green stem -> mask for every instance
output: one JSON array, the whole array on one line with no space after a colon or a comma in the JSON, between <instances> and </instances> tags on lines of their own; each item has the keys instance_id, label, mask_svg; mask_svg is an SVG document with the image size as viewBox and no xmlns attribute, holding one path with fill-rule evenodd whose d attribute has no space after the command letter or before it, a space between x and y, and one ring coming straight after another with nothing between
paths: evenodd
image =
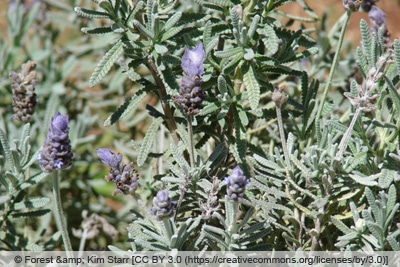
<instances>
[{"instance_id":1,"label":"green stem","mask_svg":"<svg viewBox=\"0 0 400 267\"><path fill-rule=\"evenodd\" d=\"M286 140L283 127L283 124L281 110L280 106L276 105L276 109L278 124L279 132L281 140L282 146L286 164L288 169L291 170L291 162L289 156L289 154L287 148Z\"/></svg>"},{"instance_id":2,"label":"green stem","mask_svg":"<svg viewBox=\"0 0 400 267\"><path fill-rule=\"evenodd\" d=\"M165 118L165 120L172 137L175 144L176 146L179 142L179 138L176 132L177 127L174 118L172 109L166 101L167 95L168 95L164 84L159 74L156 66L151 58L152 57L149 57L148 62L148 66L151 73L157 85L160 96L161 104L164 112Z\"/></svg>"},{"instance_id":3,"label":"green stem","mask_svg":"<svg viewBox=\"0 0 400 267\"><path fill-rule=\"evenodd\" d=\"M194 152L194 147L193 130L192 121L192 117L191 115L187 115L188 128L189 140L189 150L190 164L193 169L195 167Z\"/></svg>"},{"instance_id":4,"label":"green stem","mask_svg":"<svg viewBox=\"0 0 400 267\"><path fill-rule=\"evenodd\" d=\"M173 234L172 228L171 227L170 220L169 218L167 219L163 219L162 222L163 223L167 233L168 240L171 240L171 238Z\"/></svg>"},{"instance_id":5,"label":"green stem","mask_svg":"<svg viewBox=\"0 0 400 267\"><path fill-rule=\"evenodd\" d=\"M60 191L60 187L59 183L60 179L60 170L58 170L53 172L53 201L54 205L53 210L56 223L59 231L61 231L65 251L66 251L68 257L73 257L72 248L68 233L66 221L65 217L62 210Z\"/></svg>"},{"instance_id":6,"label":"green stem","mask_svg":"<svg viewBox=\"0 0 400 267\"><path fill-rule=\"evenodd\" d=\"M353 129L361 110L360 108L357 108L353 116L352 120L341 141L339 145L338 151L336 155L336 159L339 160L341 159L346 148L347 148L348 142L351 136L351 133Z\"/></svg>"},{"instance_id":7,"label":"green stem","mask_svg":"<svg viewBox=\"0 0 400 267\"><path fill-rule=\"evenodd\" d=\"M319 108L316 116L316 120L319 121L320 119L324 104L326 100L328 92L331 87L333 78L338 62L340 51L343 43L344 37L352 12L353 11L347 11L345 15L345 20L343 25L341 31L338 43L332 65L329 75L328 80L325 86L325 87ZM318 123L315 125L319 125Z\"/></svg>"}]
</instances>

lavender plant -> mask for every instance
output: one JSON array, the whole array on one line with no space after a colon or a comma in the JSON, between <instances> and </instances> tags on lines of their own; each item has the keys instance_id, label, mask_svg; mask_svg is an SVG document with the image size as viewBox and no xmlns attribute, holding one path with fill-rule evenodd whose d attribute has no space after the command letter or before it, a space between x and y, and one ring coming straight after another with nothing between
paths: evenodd
<instances>
[{"instance_id":1,"label":"lavender plant","mask_svg":"<svg viewBox=\"0 0 400 267\"><path fill-rule=\"evenodd\" d=\"M0 82L6 90L0 90L0 207L0 248L11 250L91 249L130 250L356 250L399 250L397 183L399 179L399 121L396 115L400 110L399 80L400 66L400 42L393 39L378 1L343 0L343 16L331 27L302 0L268 1L155 1L96 0L89 2L47 0L45 9L42 2L34 3L29 10L23 2L14 2L9 17L9 37L1 39ZM368 12L369 23L360 20L361 45L355 49L343 39L354 12ZM284 12L280 7L291 2L302 7L308 16L300 18ZM54 222L50 213L51 203L66 216ZM52 175L59 196L52 197L53 186L45 178L50 171ZM36 62L35 80L33 84L33 65L20 66L29 60ZM20 123L11 119L15 112L24 120ZM29 30L35 28L48 33L40 36ZM66 42L64 35L73 32L71 41ZM98 235L100 228L113 234ZM125 158L134 160L126 165ZM47 20L60 16L62 20ZM80 27L84 35L75 31Z\"/></svg>"}]
</instances>

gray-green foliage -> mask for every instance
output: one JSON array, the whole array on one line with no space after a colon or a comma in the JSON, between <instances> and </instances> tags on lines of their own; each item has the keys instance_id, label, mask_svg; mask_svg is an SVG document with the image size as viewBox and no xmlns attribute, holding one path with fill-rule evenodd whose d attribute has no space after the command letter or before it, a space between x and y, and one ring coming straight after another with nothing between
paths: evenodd
<instances>
[{"instance_id":1,"label":"gray-green foliage","mask_svg":"<svg viewBox=\"0 0 400 267\"><path fill-rule=\"evenodd\" d=\"M327 60L330 47L335 46L337 39L335 32L329 33L328 39L314 40L302 31L290 31L274 17L275 8L284 3L242 1L239 5L233 1L190 2L183 6L149 0L131 7L124 1L100 1L101 12L76 9L77 14L95 19L100 16L112 20L110 26L117 40L108 51L116 51L123 42L123 59L133 72L144 66L150 75L135 79L158 96L163 111L155 111L153 107L147 107L151 115L156 118L150 126L138 150L138 164L143 165L149 156L166 163L165 169L158 169L155 179L161 181L160 185L169 189L179 202L176 219L165 222L174 231L186 225L185 218L202 216L201 204L207 202L207 197L218 196L222 199L221 185L213 186L213 178L222 179L238 163L252 179L247 197L250 201L241 203L243 221L241 225L235 225L236 208L228 201L217 201L225 207L224 214L217 208L209 212L212 216L202 220L199 227L185 234L200 233L190 249L238 250L249 249L334 249L348 246L352 249L366 249L357 245L365 239L371 249L396 249L398 234L391 222L397 214L397 206L391 205L385 212L389 218L383 222L373 211L386 205L384 195L378 190L390 188L389 203L396 197L393 183L398 180L398 121L396 115L399 107L398 80L400 53L399 41L394 41L394 50L385 48L383 34L371 34L365 21L361 21L362 48L355 49L355 64L342 60L350 67L357 65L361 76L366 80L373 67L383 74L375 91L378 95L372 115L363 114L355 119L354 127L348 131L349 112L341 109L335 114L333 101L325 102L322 110L323 122L317 120L319 78L322 69L332 67ZM205 71L202 88L207 94L205 106L194 120L196 166L189 166L190 139L187 135L185 119L168 97L177 93L181 73L179 57L184 46L192 46L203 41L206 53ZM166 234L156 228L153 219L144 217L131 223L130 233L135 249L175 249ZM275 115L269 102L271 90L286 79L290 99L282 111L285 124L287 150L290 156L287 160L278 145L280 137L273 133L277 128L270 121ZM150 153L162 122L171 135L173 144L156 147L159 154ZM107 52L92 75L99 82L115 60ZM360 212L371 234L364 234L346 225L350 216L357 225ZM218 156L205 161L207 147L213 149L217 143L225 151L222 158ZM126 101L115 113L113 124L131 105ZM311 17L298 20L312 21L317 17L303 1L298 1ZM357 97L356 81L352 80L350 92L344 96ZM308 73L295 63L305 61L313 65ZM345 153L338 158L339 144L344 135L350 138L343 141ZM102 27L89 31L102 34ZM339 237L339 230L352 237ZM381 197L380 205L375 203L375 197ZM269 136L262 136L264 126ZM335 80L348 79L342 76ZM275 230L271 235L270 226ZM335 245L334 239L341 240ZM211 162L218 159L218 164Z\"/></svg>"},{"instance_id":2,"label":"gray-green foliage","mask_svg":"<svg viewBox=\"0 0 400 267\"><path fill-rule=\"evenodd\" d=\"M20 67L13 61L36 60L43 79L36 85L39 101L37 111L31 124L20 125L10 121L11 99L7 71L2 71L1 85L8 89L0 92L1 100L0 157L1 249L53 249L61 239L58 232L46 233L37 225L54 226L48 215L50 202L49 185L36 163L36 153L42 145L50 118L59 109L70 116L71 142L75 155L74 163L62 179L66 214L87 210L105 217L121 233L117 241L97 236L86 245L93 249L107 247L112 250L317 250L400 250L398 220L399 143L400 81L400 42L394 39L392 46L386 44L382 31L372 35L365 20L360 23L362 47L346 49L339 62L327 100L322 103L320 89L332 67L333 50L337 46L342 19L338 20L329 33L326 28L326 15L319 19L303 0L261 1L214 0L210 1L159 1L95 0L91 2L48 0L49 5L60 14L68 14L71 21L54 23L44 39L34 34L28 46L24 38L39 9L39 4L25 14L22 5L10 19L9 42L1 38L0 69L10 71ZM178 93L182 76L181 59L185 47L195 47L201 41L206 54L201 87L206 94L200 114L188 117L172 99ZM110 147L133 160L140 177L135 195L110 199L114 184L102 180L108 170L100 167L95 148ZM224 180L239 165L250 180L244 199L238 202L227 201ZM149 211L152 198L159 189L167 189L177 206L175 217L158 221ZM361 98L359 89L368 86L369 73L380 73L372 93L378 96L368 103L373 107L370 111L359 111L347 101ZM297 2L308 17L296 17L277 8L290 2ZM275 87L283 87L288 99L278 112L271 96ZM63 40L56 27L73 30L76 40L69 42ZM70 229L80 227L80 216L69 216ZM301 23L300 30L290 26L294 19ZM310 34L308 23L315 24L318 30ZM114 202L122 203L123 208L108 208ZM26 232L27 218L35 223ZM75 249L81 241L78 236L72 241ZM23 59L17 56L19 51L27 51ZM283 122L283 129L278 127L277 119ZM317 118L321 106L321 117Z\"/></svg>"}]
</instances>

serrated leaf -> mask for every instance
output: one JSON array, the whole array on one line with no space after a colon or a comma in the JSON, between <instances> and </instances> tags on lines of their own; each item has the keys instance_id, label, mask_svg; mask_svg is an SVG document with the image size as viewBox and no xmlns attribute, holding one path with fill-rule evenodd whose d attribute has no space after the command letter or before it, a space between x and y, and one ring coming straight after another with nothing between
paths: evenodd
<instances>
[{"instance_id":1,"label":"serrated leaf","mask_svg":"<svg viewBox=\"0 0 400 267\"><path fill-rule=\"evenodd\" d=\"M205 51L206 55L209 55L212 50L217 46L218 42L218 38L214 38L210 40L207 44L205 48Z\"/></svg>"},{"instance_id":2,"label":"serrated leaf","mask_svg":"<svg viewBox=\"0 0 400 267\"><path fill-rule=\"evenodd\" d=\"M228 94L228 90L225 78L221 75L219 75L218 78L218 89L220 92L222 96L226 94L227 92Z\"/></svg>"},{"instance_id":3,"label":"serrated leaf","mask_svg":"<svg viewBox=\"0 0 400 267\"><path fill-rule=\"evenodd\" d=\"M87 18L98 19L108 19L109 17L109 15L107 13L98 11L91 10L84 8L79 7L75 7L74 10L79 16Z\"/></svg>"},{"instance_id":4,"label":"serrated leaf","mask_svg":"<svg viewBox=\"0 0 400 267\"><path fill-rule=\"evenodd\" d=\"M373 235L377 240L382 240L384 237L384 233L381 227L377 224L373 222L367 221L366 220L366 224L368 228Z\"/></svg>"},{"instance_id":5,"label":"serrated leaf","mask_svg":"<svg viewBox=\"0 0 400 267\"><path fill-rule=\"evenodd\" d=\"M135 108L146 95L146 91L142 90L135 94L127 100L111 115L110 115L104 123L104 126L107 126L112 125L118 121L124 118L129 112Z\"/></svg>"},{"instance_id":6,"label":"serrated leaf","mask_svg":"<svg viewBox=\"0 0 400 267\"><path fill-rule=\"evenodd\" d=\"M174 26L175 26L178 21L179 21L182 16L182 12L175 12L175 14L174 14L167 20L162 29L165 31L171 30L170 29Z\"/></svg>"},{"instance_id":7,"label":"serrated leaf","mask_svg":"<svg viewBox=\"0 0 400 267\"><path fill-rule=\"evenodd\" d=\"M363 185L370 186L374 186L378 185L377 181L375 180L379 178L380 174L376 174L368 176L364 175L361 173L353 173L348 176L358 183Z\"/></svg>"},{"instance_id":8,"label":"serrated leaf","mask_svg":"<svg viewBox=\"0 0 400 267\"><path fill-rule=\"evenodd\" d=\"M109 72L113 65L118 59L121 54L123 53L122 41L120 39L117 43L112 46L101 60L90 78L89 82L89 86L92 87L98 84L103 77Z\"/></svg>"},{"instance_id":9,"label":"serrated leaf","mask_svg":"<svg viewBox=\"0 0 400 267\"><path fill-rule=\"evenodd\" d=\"M397 201L397 199L396 201L397 195L396 188L394 184L392 184L389 189L388 194L386 207L388 212L392 211Z\"/></svg>"},{"instance_id":10,"label":"serrated leaf","mask_svg":"<svg viewBox=\"0 0 400 267\"><path fill-rule=\"evenodd\" d=\"M49 175L49 173L41 172L31 177L27 180L18 185L17 190L21 191L29 187L37 184L42 180Z\"/></svg>"},{"instance_id":11,"label":"serrated leaf","mask_svg":"<svg viewBox=\"0 0 400 267\"><path fill-rule=\"evenodd\" d=\"M265 24L263 29L260 29L258 30L261 38L265 46L268 50L269 54L272 55L276 53L278 51L279 47L279 40L275 32L274 28L273 28L267 24Z\"/></svg>"},{"instance_id":12,"label":"serrated leaf","mask_svg":"<svg viewBox=\"0 0 400 267\"><path fill-rule=\"evenodd\" d=\"M167 53L168 53L168 49L167 47L163 45L155 44L154 49L155 47L155 51L159 54L163 55Z\"/></svg>"},{"instance_id":13,"label":"serrated leaf","mask_svg":"<svg viewBox=\"0 0 400 267\"><path fill-rule=\"evenodd\" d=\"M154 33L151 32L144 26L138 21L136 20L132 20L133 24L139 31L150 39L153 39L154 37Z\"/></svg>"},{"instance_id":14,"label":"serrated leaf","mask_svg":"<svg viewBox=\"0 0 400 267\"><path fill-rule=\"evenodd\" d=\"M368 63L362 50L360 47L357 47L356 51L357 55L357 64L359 68L362 73L363 77L365 78L367 74L369 69L368 67Z\"/></svg>"},{"instance_id":15,"label":"serrated leaf","mask_svg":"<svg viewBox=\"0 0 400 267\"><path fill-rule=\"evenodd\" d=\"M213 54L217 57L222 58L228 58L233 56L237 56L239 54L243 54L243 48L241 47L234 47L236 48L232 48L225 50L221 51L217 51Z\"/></svg>"},{"instance_id":16,"label":"serrated leaf","mask_svg":"<svg viewBox=\"0 0 400 267\"><path fill-rule=\"evenodd\" d=\"M14 203L11 207L12 210L17 210L29 208L40 208L46 205L50 202L50 199L48 198L30 198L30 199L24 202Z\"/></svg>"},{"instance_id":17,"label":"serrated leaf","mask_svg":"<svg viewBox=\"0 0 400 267\"><path fill-rule=\"evenodd\" d=\"M395 39L394 44L393 42L394 50L394 54L395 62L397 69L398 73L400 73L400 43L398 39Z\"/></svg>"},{"instance_id":18,"label":"serrated leaf","mask_svg":"<svg viewBox=\"0 0 400 267\"><path fill-rule=\"evenodd\" d=\"M388 188L389 186L392 182L394 178L394 170L382 169L381 174L379 178L378 183L381 188Z\"/></svg>"},{"instance_id":19,"label":"serrated leaf","mask_svg":"<svg viewBox=\"0 0 400 267\"><path fill-rule=\"evenodd\" d=\"M11 214L11 217L14 218L23 218L38 217L42 216L52 211L49 209L42 209L38 210L25 212L15 212Z\"/></svg>"},{"instance_id":20,"label":"serrated leaf","mask_svg":"<svg viewBox=\"0 0 400 267\"><path fill-rule=\"evenodd\" d=\"M243 56L243 52L241 51L235 58L229 61L229 63L223 66L223 74L228 75L235 70L241 60L242 60Z\"/></svg>"},{"instance_id":21,"label":"serrated leaf","mask_svg":"<svg viewBox=\"0 0 400 267\"><path fill-rule=\"evenodd\" d=\"M375 63L376 62L372 60L371 54L371 45L372 41L371 40L371 36L369 28L367 22L363 19L361 19L360 24L360 29L362 37L363 46L366 53L366 55L368 59L368 63L369 67L372 67Z\"/></svg>"},{"instance_id":22,"label":"serrated leaf","mask_svg":"<svg viewBox=\"0 0 400 267\"><path fill-rule=\"evenodd\" d=\"M152 145L155 139L155 136L159 128L163 121L163 118L159 117L160 118L155 119L152 123L147 131L142 144L140 148L138 157L137 162L138 166L142 166L147 158L148 155Z\"/></svg>"},{"instance_id":23,"label":"serrated leaf","mask_svg":"<svg viewBox=\"0 0 400 267\"><path fill-rule=\"evenodd\" d=\"M252 110L254 110L258 108L258 106L260 98L260 86L255 76L254 71L252 65L250 65L249 68L244 70L243 79L243 81L246 87L246 89L248 93L250 106Z\"/></svg>"},{"instance_id":24,"label":"serrated leaf","mask_svg":"<svg viewBox=\"0 0 400 267\"><path fill-rule=\"evenodd\" d=\"M365 195L367 199L369 205L371 209L376 221L379 222L380 217L381 213L380 207L375 203L375 199L374 195L372 191L369 187L366 187L365 190ZM371 221L373 221L371 217L370 220ZM364 214L363 215L365 218Z\"/></svg>"},{"instance_id":25,"label":"serrated leaf","mask_svg":"<svg viewBox=\"0 0 400 267\"><path fill-rule=\"evenodd\" d=\"M174 160L176 161L180 168L185 174L186 175L189 173L190 167L188 163L185 159L183 155L183 151L176 146L172 143L171 143L170 147Z\"/></svg>"},{"instance_id":26,"label":"serrated leaf","mask_svg":"<svg viewBox=\"0 0 400 267\"><path fill-rule=\"evenodd\" d=\"M113 31L114 30L110 27L104 27L92 28L88 28L84 27L80 29L83 33L90 34L103 34L112 33Z\"/></svg>"},{"instance_id":27,"label":"serrated leaf","mask_svg":"<svg viewBox=\"0 0 400 267\"><path fill-rule=\"evenodd\" d=\"M400 110L400 96L396 89L389 78L385 75L384 74L384 78L388 87L390 96L394 103L394 105L397 111L399 112Z\"/></svg>"},{"instance_id":28,"label":"serrated leaf","mask_svg":"<svg viewBox=\"0 0 400 267\"><path fill-rule=\"evenodd\" d=\"M10 149L9 143L7 139L6 134L2 131L4 130L0 129L0 140L2 147L3 150L5 154L6 159L13 168L15 167L15 163Z\"/></svg>"},{"instance_id":29,"label":"serrated leaf","mask_svg":"<svg viewBox=\"0 0 400 267\"><path fill-rule=\"evenodd\" d=\"M170 39L179 33L184 29L184 25L180 25L182 26L177 26L172 28L163 34L161 38L161 42L165 41Z\"/></svg>"}]
</instances>

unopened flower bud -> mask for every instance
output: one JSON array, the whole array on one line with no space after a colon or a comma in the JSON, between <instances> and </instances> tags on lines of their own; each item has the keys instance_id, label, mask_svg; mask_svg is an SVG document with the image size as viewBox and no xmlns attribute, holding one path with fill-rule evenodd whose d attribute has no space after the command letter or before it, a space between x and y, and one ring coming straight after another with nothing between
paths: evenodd
<instances>
[{"instance_id":1,"label":"unopened flower bud","mask_svg":"<svg viewBox=\"0 0 400 267\"><path fill-rule=\"evenodd\" d=\"M345 9L353 12L359 11L358 10L362 3L362 0L343 0L343 5Z\"/></svg>"},{"instance_id":2,"label":"unopened flower bud","mask_svg":"<svg viewBox=\"0 0 400 267\"><path fill-rule=\"evenodd\" d=\"M176 202L172 201L169 196L167 191L166 190L162 190L157 193L156 197L153 198L153 205L150 210L152 214L156 216L157 220L162 220L167 219L173 216L174 210L176 207Z\"/></svg>"},{"instance_id":3,"label":"unopened flower bud","mask_svg":"<svg viewBox=\"0 0 400 267\"><path fill-rule=\"evenodd\" d=\"M283 94L283 88L281 87L277 87L274 90L273 94L272 92L272 99L276 104L279 108L280 107L287 101L288 97L287 95Z\"/></svg>"},{"instance_id":4,"label":"unopened flower bud","mask_svg":"<svg viewBox=\"0 0 400 267\"><path fill-rule=\"evenodd\" d=\"M243 172L241 168L238 166L233 169L233 170L231 175L227 177L226 176L224 181L227 187L227 196L229 200L233 201L237 201L243 198L246 186L249 184L249 179L245 177Z\"/></svg>"}]
</instances>

